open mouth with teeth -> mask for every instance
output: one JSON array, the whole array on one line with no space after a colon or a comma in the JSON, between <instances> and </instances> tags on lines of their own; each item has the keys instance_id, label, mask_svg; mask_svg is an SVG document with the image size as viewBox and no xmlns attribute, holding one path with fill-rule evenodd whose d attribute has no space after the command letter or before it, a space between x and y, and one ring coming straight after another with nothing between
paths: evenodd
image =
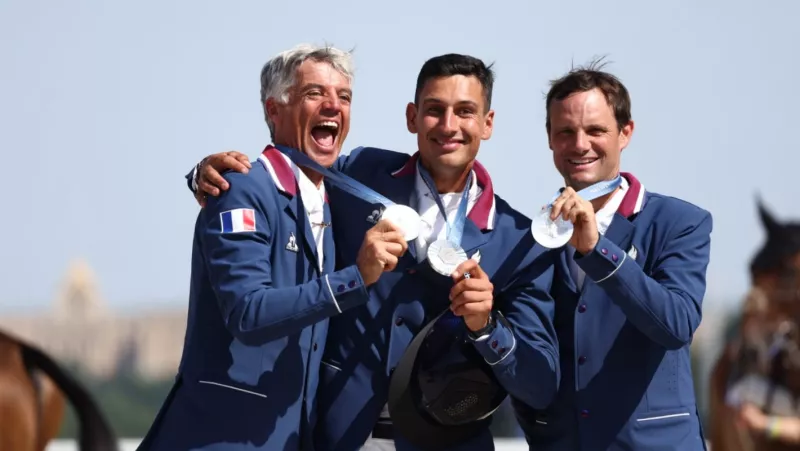
<instances>
[{"instance_id":1,"label":"open mouth with teeth","mask_svg":"<svg viewBox=\"0 0 800 451\"><path fill-rule=\"evenodd\" d=\"M329 150L334 148L339 130L339 124L334 121L323 121L315 125L311 130L311 136L315 143L321 148Z\"/></svg>"},{"instance_id":2,"label":"open mouth with teeth","mask_svg":"<svg viewBox=\"0 0 800 451\"><path fill-rule=\"evenodd\" d=\"M568 159L568 162L573 166L577 168L579 168L586 167L599 160L599 157L595 157L593 158Z\"/></svg>"},{"instance_id":3,"label":"open mouth with teeth","mask_svg":"<svg viewBox=\"0 0 800 451\"><path fill-rule=\"evenodd\" d=\"M459 139L445 138L431 138L431 141L438 145L441 148L448 151L457 150L465 142Z\"/></svg>"}]
</instances>

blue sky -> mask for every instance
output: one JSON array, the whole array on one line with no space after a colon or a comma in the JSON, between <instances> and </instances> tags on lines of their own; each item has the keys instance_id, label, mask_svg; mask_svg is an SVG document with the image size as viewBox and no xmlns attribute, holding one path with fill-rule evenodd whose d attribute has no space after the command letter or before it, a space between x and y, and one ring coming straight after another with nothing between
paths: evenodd
<instances>
[{"instance_id":1,"label":"blue sky","mask_svg":"<svg viewBox=\"0 0 800 451\"><path fill-rule=\"evenodd\" d=\"M0 85L0 138L5 196L0 232L6 239L0 263L0 306L9 310L50 304L70 260L84 257L96 272L102 294L113 307L132 309L156 305L181 306L187 301L193 226L198 208L185 186L183 176L196 161L208 153L237 148L254 158L269 140L258 101L260 67L273 55L300 42L328 43L355 50L357 69L351 131L346 147L369 145L413 153L416 140L404 128L403 110L413 95L416 73L427 57L450 52L468 53L495 64L495 135L482 146L479 158L492 174L497 193L529 215L560 186L544 131L544 95L549 80L596 55L608 55L609 67L631 90L636 128L631 145L623 152L623 169L634 173L648 189L685 199L712 211L714 223L707 303L737 304L747 286L747 262L764 237L755 213L754 194L759 191L779 217L800 219L794 183L800 158L792 132L800 120L796 49L800 3L723 1L623 2L503 2L497 9L482 1L440 2L262 2L143 1L133 2L1 0L0 5L0 57L3 76Z\"/></svg>"}]
</instances>

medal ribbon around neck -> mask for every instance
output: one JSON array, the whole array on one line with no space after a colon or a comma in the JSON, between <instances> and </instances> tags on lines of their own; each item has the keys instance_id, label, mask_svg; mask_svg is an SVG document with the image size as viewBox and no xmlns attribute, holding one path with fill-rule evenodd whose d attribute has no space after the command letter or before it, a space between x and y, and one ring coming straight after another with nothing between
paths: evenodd
<instances>
[{"instance_id":1,"label":"medal ribbon around neck","mask_svg":"<svg viewBox=\"0 0 800 451\"><path fill-rule=\"evenodd\" d=\"M572 222L566 221L559 217L552 221L549 216L553 203L561 194L563 190L559 190L542 210L539 214L535 216L532 222L532 233L536 242L547 248L557 248L566 244L572 236L573 230ZM622 184L622 175L617 175L614 179L605 181L598 182L577 192L578 196L587 201L591 201L602 196L612 192Z\"/></svg>"},{"instance_id":2,"label":"medal ribbon around neck","mask_svg":"<svg viewBox=\"0 0 800 451\"><path fill-rule=\"evenodd\" d=\"M403 231L406 241L414 240L418 235L421 220L417 212L410 207L396 203L372 189L350 177L339 172L324 167L310 158L306 154L285 146L277 145L273 146L287 156L297 165L308 168L322 175L327 180L344 191L371 204L382 204L385 208L380 218L389 220Z\"/></svg>"},{"instance_id":3,"label":"medal ribbon around neck","mask_svg":"<svg viewBox=\"0 0 800 451\"><path fill-rule=\"evenodd\" d=\"M430 264L440 274L448 276L463 262L467 260L466 254L460 245L463 235L463 230L466 222L467 208L469 201L469 192L473 175L471 170L468 176L458 207L455 218L452 222L448 220L447 213L438 191L429 173L418 160L417 167L421 177L428 188L438 207L447 227L446 234L446 240L435 240L428 248L427 256ZM464 275L469 278L469 273Z\"/></svg>"}]
</instances>

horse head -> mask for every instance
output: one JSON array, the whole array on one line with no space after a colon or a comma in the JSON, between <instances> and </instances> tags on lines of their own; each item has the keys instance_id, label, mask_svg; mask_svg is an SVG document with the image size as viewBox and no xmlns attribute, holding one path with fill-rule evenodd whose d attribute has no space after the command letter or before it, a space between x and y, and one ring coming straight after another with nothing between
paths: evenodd
<instances>
[{"instance_id":1,"label":"horse head","mask_svg":"<svg viewBox=\"0 0 800 451\"><path fill-rule=\"evenodd\" d=\"M800 395L800 223L783 223L777 220L758 198L757 207L761 223L766 233L766 240L750 263L751 287L745 300L741 322L740 373L756 373L784 386L796 395Z\"/></svg>"}]
</instances>

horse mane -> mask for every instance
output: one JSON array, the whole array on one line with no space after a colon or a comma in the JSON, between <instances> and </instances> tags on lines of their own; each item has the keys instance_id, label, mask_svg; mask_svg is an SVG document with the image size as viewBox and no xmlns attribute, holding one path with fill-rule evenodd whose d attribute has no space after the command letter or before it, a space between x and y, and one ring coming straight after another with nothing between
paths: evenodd
<instances>
[{"instance_id":1,"label":"horse mane","mask_svg":"<svg viewBox=\"0 0 800 451\"><path fill-rule=\"evenodd\" d=\"M76 379L53 359L39 348L5 331L0 331L0 338L17 344L20 348L23 360L28 368L38 368L54 381L57 387L64 393L71 403L79 423L79 433L78 442L80 450L114 451L118 450L118 443L115 433L89 391Z\"/></svg>"},{"instance_id":2,"label":"horse mane","mask_svg":"<svg viewBox=\"0 0 800 451\"><path fill-rule=\"evenodd\" d=\"M800 222L779 222L764 204L758 195L756 202L761 223L766 233L766 239L764 244L754 256L750 264L751 275L763 273L778 269L785 263L786 259L800 252Z\"/></svg>"}]
</instances>

